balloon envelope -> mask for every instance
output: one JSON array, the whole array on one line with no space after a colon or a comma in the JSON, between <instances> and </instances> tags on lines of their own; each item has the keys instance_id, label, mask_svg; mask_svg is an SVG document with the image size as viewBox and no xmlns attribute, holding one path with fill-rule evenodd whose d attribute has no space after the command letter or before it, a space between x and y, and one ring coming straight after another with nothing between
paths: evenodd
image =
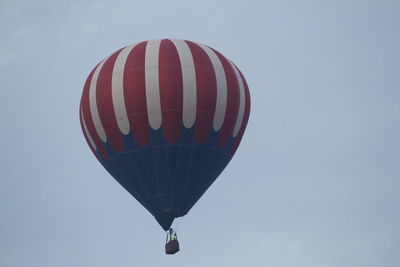
<instances>
[{"instance_id":1,"label":"balloon envelope","mask_svg":"<svg viewBox=\"0 0 400 267\"><path fill-rule=\"evenodd\" d=\"M167 230L176 217L185 216L227 165L237 149L246 127L250 110L250 96L246 81L239 69L229 60L217 51L207 46L189 41L170 39L146 41L120 49L99 63L89 75L84 86L80 107L80 119L83 132L89 146L99 161L110 174L155 217L163 229Z\"/></svg>"}]
</instances>

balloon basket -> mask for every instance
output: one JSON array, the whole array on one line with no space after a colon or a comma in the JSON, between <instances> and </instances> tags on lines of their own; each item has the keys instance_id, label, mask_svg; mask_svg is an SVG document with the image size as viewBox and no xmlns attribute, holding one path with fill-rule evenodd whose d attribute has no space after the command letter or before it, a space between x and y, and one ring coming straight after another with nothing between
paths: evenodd
<instances>
[{"instance_id":1,"label":"balloon basket","mask_svg":"<svg viewBox=\"0 0 400 267\"><path fill-rule=\"evenodd\" d=\"M179 246L179 242L176 240L172 240L167 243L166 242L165 249L166 254L171 255L175 254L176 253L180 250Z\"/></svg>"}]
</instances>

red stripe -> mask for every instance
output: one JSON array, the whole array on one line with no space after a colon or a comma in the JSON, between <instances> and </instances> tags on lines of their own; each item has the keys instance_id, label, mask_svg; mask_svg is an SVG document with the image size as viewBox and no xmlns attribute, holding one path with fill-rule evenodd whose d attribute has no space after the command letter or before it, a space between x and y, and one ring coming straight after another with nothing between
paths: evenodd
<instances>
[{"instance_id":1,"label":"red stripe","mask_svg":"<svg viewBox=\"0 0 400 267\"><path fill-rule=\"evenodd\" d=\"M109 142L114 149L119 152L124 151L124 144L123 139L118 127L115 115L112 98L112 75L114 64L118 55L122 49L120 49L109 57L104 64L100 71L98 81L97 80L96 98L99 115L104 129Z\"/></svg>"},{"instance_id":2,"label":"red stripe","mask_svg":"<svg viewBox=\"0 0 400 267\"><path fill-rule=\"evenodd\" d=\"M80 118L80 123L82 131L84 135L84 137L89 146L89 147L97 159L100 161L99 157L98 156L94 147L92 147L91 142L90 144L89 138L86 133L83 122L81 115ZM82 102L81 104L79 113L81 114L82 110Z\"/></svg>"},{"instance_id":3,"label":"red stripe","mask_svg":"<svg viewBox=\"0 0 400 267\"><path fill-rule=\"evenodd\" d=\"M207 54L200 46L195 43L188 41L186 41L191 51L193 57L195 68L196 81L197 93L196 112L195 135L195 141L198 143L204 143L209 136L212 127L216 104L217 90L217 85L215 72L212 63Z\"/></svg>"},{"instance_id":4,"label":"red stripe","mask_svg":"<svg viewBox=\"0 0 400 267\"><path fill-rule=\"evenodd\" d=\"M147 41L138 44L134 47L128 56L126 62L123 81L124 87L124 94L126 109L128 115L130 126L136 142L140 146L147 146L149 143L149 126L147 114L145 79L145 52Z\"/></svg>"},{"instance_id":5,"label":"red stripe","mask_svg":"<svg viewBox=\"0 0 400 267\"><path fill-rule=\"evenodd\" d=\"M159 76L160 96L162 115L164 135L169 143L176 143L179 139L181 131L182 123L183 90L182 73L181 66L178 53L176 48L172 41L165 39L161 41L159 55Z\"/></svg>"},{"instance_id":6,"label":"red stripe","mask_svg":"<svg viewBox=\"0 0 400 267\"><path fill-rule=\"evenodd\" d=\"M248 121L249 117L251 104L250 97L249 89L246 81L243 75L239 70L241 77L243 81L245 94L245 106L243 120L238 134L233 145L231 153L233 157L240 143L244 133L247 126Z\"/></svg>"},{"instance_id":7,"label":"red stripe","mask_svg":"<svg viewBox=\"0 0 400 267\"><path fill-rule=\"evenodd\" d=\"M219 146L224 147L233 134L233 130L236 119L238 114L240 99L239 84L232 66L226 58L221 54L217 51L213 49L219 58L222 64L224 69L227 82L227 103L224 121L219 138Z\"/></svg>"},{"instance_id":8,"label":"red stripe","mask_svg":"<svg viewBox=\"0 0 400 267\"><path fill-rule=\"evenodd\" d=\"M90 111L89 96L89 91L90 85L94 72L98 65L92 70L92 71L89 75L85 83L82 95L81 102L82 113L89 133L91 137L97 148L103 156L107 158L108 154L105 148L103 143L97 133L94 125Z\"/></svg>"}]
</instances>

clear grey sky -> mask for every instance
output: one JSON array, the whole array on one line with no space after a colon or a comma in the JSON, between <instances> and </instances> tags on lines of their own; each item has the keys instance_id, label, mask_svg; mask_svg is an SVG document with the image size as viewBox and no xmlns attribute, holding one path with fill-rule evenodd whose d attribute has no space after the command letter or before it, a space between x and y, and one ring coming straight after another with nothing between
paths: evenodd
<instances>
[{"instance_id":1,"label":"clear grey sky","mask_svg":"<svg viewBox=\"0 0 400 267\"><path fill-rule=\"evenodd\" d=\"M48 0L32 1L0 0L0 101L1 121L0 144L0 267L80 267L183 266L232 267L255 266L291 267L400 267L400 71L400 4L399 0L271 1L132 1L52 1ZM178 234L183 250L173 257L163 254L165 234L149 213L112 179L93 156L84 140L79 124L78 107L84 81L91 70L100 60L121 47L140 41L157 38L181 38L210 45L235 62L246 76L251 91L252 107L248 128L237 154L225 171L180 224Z\"/></svg>"}]
</instances>

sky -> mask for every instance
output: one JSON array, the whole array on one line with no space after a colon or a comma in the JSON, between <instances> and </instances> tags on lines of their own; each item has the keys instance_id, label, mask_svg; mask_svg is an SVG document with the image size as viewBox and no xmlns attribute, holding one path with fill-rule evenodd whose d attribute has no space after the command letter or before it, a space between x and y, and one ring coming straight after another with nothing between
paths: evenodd
<instances>
[{"instance_id":1,"label":"sky","mask_svg":"<svg viewBox=\"0 0 400 267\"><path fill-rule=\"evenodd\" d=\"M293 267L400 267L400 104L400 15L400 2L387 0L221 1L141 1L131 0L99 1L0 0L0 124L0 267L27 267L186 266L231 267L254 266ZM138 42L159 38L181 38L210 45L232 60L244 73L250 88L252 108L246 133L233 160L188 215L179 220L178 235L182 250L174 256L164 255L165 233L151 215L110 176L95 159L84 139L79 122L79 103L85 78L98 62L121 47Z\"/></svg>"}]
</instances>

